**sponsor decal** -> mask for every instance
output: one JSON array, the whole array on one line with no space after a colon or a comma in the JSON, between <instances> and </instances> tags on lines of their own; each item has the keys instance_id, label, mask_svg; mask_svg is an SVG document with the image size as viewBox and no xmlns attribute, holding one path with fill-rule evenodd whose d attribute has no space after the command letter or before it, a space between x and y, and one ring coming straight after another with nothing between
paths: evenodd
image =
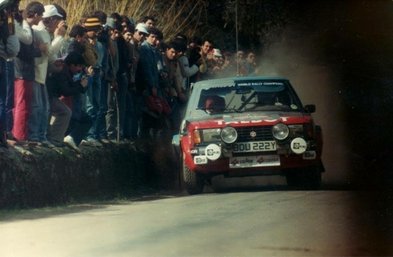
<instances>
[{"instance_id":1,"label":"sponsor decal","mask_svg":"<svg viewBox=\"0 0 393 257\"><path fill-rule=\"evenodd\" d=\"M245 82L237 82L235 83L239 86L255 86L272 85L282 86L285 84L281 82L270 82L254 81L247 81Z\"/></svg>"},{"instance_id":2,"label":"sponsor decal","mask_svg":"<svg viewBox=\"0 0 393 257\"><path fill-rule=\"evenodd\" d=\"M196 165L203 164L207 164L208 160L206 157L207 156L194 156L194 164L198 164Z\"/></svg>"},{"instance_id":3,"label":"sponsor decal","mask_svg":"<svg viewBox=\"0 0 393 257\"><path fill-rule=\"evenodd\" d=\"M235 158L233 158L230 163L230 164L234 166L238 164L239 164L239 160Z\"/></svg>"},{"instance_id":4,"label":"sponsor decal","mask_svg":"<svg viewBox=\"0 0 393 257\"><path fill-rule=\"evenodd\" d=\"M259 163L263 163L264 161L264 159L262 155L261 157L260 157L256 160L258 164Z\"/></svg>"},{"instance_id":5,"label":"sponsor decal","mask_svg":"<svg viewBox=\"0 0 393 257\"><path fill-rule=\"evenodd\" d=\"M230 158L229 165L230 168L243 168L260 167L279 166L280 164L280 159L278 155L262 155L264 156L259 156L239 157L234 157Z\"/></svg>"},{"instance_id":6,"label":"sponsor decal","mask_svg":"<svg viewBox=\"0 0 393 257\"><path fill-rule=\"evenodd\" d=\"M240 159L234 158L233 159L231 162L232 165L244 165L251 166L252 163L253 165L254 160L250 158L245 157L245 158Z\"/></svg>"},{"instance_id":7,"label":"sponsor decal","mask_svg":"<svg viewBox=\"0 0 393 257\"><path fill-rule=\"evenodd\" d=\"M190 154L194 154L192 155L197 154L199 153L198 149L191 149L190 152Z\"/></svg>"},{"instance_id":8,"label":"sponsor decal","mask_svg":"<svg viewBox=\"0 0 393 257\"><path fill-rule=\"evenodd\" d=\"M250 125L259 123L264 122L272 123L276 123L280 121L281 122L286 122L288 121L288 117L282 117L279 119L264 119L239 121L230 121L218 120L216 121L218 125L222 126L223 125L240 124L248 124Z\"/></svg>"},{"instance_id":9,"label":"sponsor decal","mask_svg":"<svg viewBox=\"0 0 393 257\"><path fill-rule=\"evenodd\" d=\"M302 138L298 137L298 138L293 139L290 146L292 151L297 154L302 154L306 151L307 147L307 145L306 141Z\"/></svg>"},{"instance_id":10,"label":"sponsor decal","mask_svg":"<svg viewBox=\"0 0 393 257\"><path fill-rule=\"evenodd\" d=\"M211 160L217 160L221 155L221 148L216 144L210 144L206 147L205 152L205 154L208 159Z\"/></svg>"}]
</instances>

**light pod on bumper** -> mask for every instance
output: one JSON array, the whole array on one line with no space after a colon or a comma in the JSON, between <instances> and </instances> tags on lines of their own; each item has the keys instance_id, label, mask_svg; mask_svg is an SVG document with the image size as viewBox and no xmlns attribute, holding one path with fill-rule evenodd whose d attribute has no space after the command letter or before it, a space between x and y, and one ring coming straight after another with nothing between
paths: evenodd
<instances>
[{"instance_id":1,"label":"light pod on bumper","mask_svg":"<svg viewBox=\"0 0 393 257\"><path fill-rule=\"evenodd\" d=\"M213 161L219 159L219 158L221 155L221 148L216 144L210 144L206 147L205 152L206 158Z\"/></svg>"},{"instance_id":2,"label":"light pod on bumper","mask_svg":"<svg viewBox=\"0 0 393 257\"><path fill-rule=\"evenodd\" d=\"M297 154L303 154L307 149L307 143L303 138L297 137L291 141L291 145L290 146L292 151Z\"/></svg>"}]
</instances>

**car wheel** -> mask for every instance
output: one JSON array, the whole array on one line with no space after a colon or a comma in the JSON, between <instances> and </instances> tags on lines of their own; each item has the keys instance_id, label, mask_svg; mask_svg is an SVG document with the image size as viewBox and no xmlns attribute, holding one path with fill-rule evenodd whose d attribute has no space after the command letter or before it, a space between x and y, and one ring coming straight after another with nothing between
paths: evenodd
<instances>
[{"instance_id":1,"label":"car wheel","mask_svg":"<svg viewBox=\"0 0 393 257\"><path fill-rule=\"evenodd\" d=\"M183 180L186 191L190 194L199 194L203 192L204 185L204 181L202 176L199 174L195 172L190 171L190 170L185 164L183 159L182 171L183 175Z\"/></svg>"},{"instance_id":2,"label":"car wheel","mask_svg":"<svg viewBox=\"0 0 393 257\"><path fill-rule=\"evenodd\" d=\"M310 168L299 170L292 170L287 172L286 177L287 182L288 186L296 189L313 190L318 190L321 186L321 171L316 167L312 167Z\"/></svg>"}]
</instances>

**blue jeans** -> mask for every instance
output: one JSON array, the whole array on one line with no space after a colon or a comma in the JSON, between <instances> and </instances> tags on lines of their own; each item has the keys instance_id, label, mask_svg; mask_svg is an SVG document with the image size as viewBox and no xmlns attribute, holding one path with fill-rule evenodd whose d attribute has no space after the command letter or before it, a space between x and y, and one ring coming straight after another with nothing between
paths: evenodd
<instances>
[{"instance_id":1,"label":"blue jeans","mask_svg":"<svg viewBox=\"0 0 393 257\"><path fill-rule=\"evenodd\" d=\"M108 99L108 107L106 115L106 119L107 131L108 139L116 139L118 132L120 139L124 138L124 129L123 131L125 121L126 101L127 94L128 88L128 81L125 73L117 76L117 81L118 89L116 92L108 87ZM119 112L116 110L119 109ZM118 127L119 124L120 130Z\"/></svg>"},{"instance_id":2,"label":"blue jeans","mask_svg":"<svg viewBox=\"0 0 393 257\"><path fill-rule=\"evenodd\" d=\"M29 140L42 142L47 140L47 132L49 120L49 105L47 89L45 85L35 82L33 84L33 89L32 106L31 115L29 119Z\"/></svg>"},{"instance_id":3,"label":"blue jeans","mask_svg":"<svg viewBox=\"0 0 393 257\"><path fill-rule=\"evenodd\" d=\"M94 75L90 78L88 88L86 94L86 112L92 122L86 138L89 139L99 139L99 112L100 108L101 80L100 72L99 68L94 70Z\"/></svg>"},{"instance_id":4,"label":"blue jeans","mask_svg":"<svg viewBox=\"0 0 393 257\"><path fill-rule=\"evenodd\" d=\"M135 91L128 91L127 93L126 106L125 123L124 130L124 137L128 139L134 140L138 138L139 119L140 115L138 115L137 104L137 96Z\"/></svg>"},{"instance_id":5,"label":"blue jeans","mask_svg":"<svg viewBox=\"0 0 393 257\"><path fill-rule=\"evenodd\" d=\"M108 98L108 83L105 79L101 79L101 87L100 98L98 116L97 124L98 126L98 133L99 139L106 139L107 137L106 121L105 117L108 110L108 102L107 104Z\"/></svg>"},{"instance_id":6,"label":"blue jeans","mask_svg":"<svg viewBox=\"0 0 393 257\"><path fill-rule=\"evenodd\" d=\"M86 137L87 133L91 126L91 123L90 118L83 109L85 94L79 94L73 96L72 107L72 114L67 134L71 136L76 144L78 145L81 141L82 139Z\"/></svg>"},{"instance_id":7,"label":"blue jeans","mask_svg":"<svg viewBox=\"0 0 393 257\"><path fill-rule=\"evenodd\" d=\"M118 90L118 101L119 109L120 129L120 137L124 139L124 132L126 117L126 107L128 88L128 79L126 73L124 73L117 76Z\"/></svg>"}]
</instances>

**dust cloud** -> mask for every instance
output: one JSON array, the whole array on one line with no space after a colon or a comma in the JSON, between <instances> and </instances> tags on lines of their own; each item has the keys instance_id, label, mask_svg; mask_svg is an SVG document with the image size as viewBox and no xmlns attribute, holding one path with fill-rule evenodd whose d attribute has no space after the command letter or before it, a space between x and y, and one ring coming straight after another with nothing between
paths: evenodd
<instances>
[{"instance_id":1,"label":"dust cloud","mask_svg":"<svg viewBox=\"0 0 393 257\"><path fill-rule=\"evenodd\" d=\"M304 104L313 103L318 107L314 116L316 123L322 126L324 138L324 147L323 158L326 170L322 180L326 184L354 185L358 190L355 198L348 206L348 213L353 219L351 224L344 224L355 231L349 240L360 243L365 249L373 249L373 253L364 251L363 255L391 256L391 244L393 237L392 172L392 139L393 83L392 75L393 57L393 1L373 1L369 0L357 1L307 1L297 8L294 15L298 17L297 21L288 26L280 39L273 42L266 47L260 59L262 75L277 75L287 77L292 83Z\"/></svg>"},{"instance_id":2,"label":"dust cloud","mask_svg":"<svg viewBox=\"0 0 393 257\"><path fill-rule=\"evenodd\" d=\"M339 76L332 71L329 66L324 65L317 42L317 38L312 34L306 34L295 27L290 27L285 31L280 41L272 43L260 58L260 65L261 75L285 77L289 79L304 104L316 104L317 110L313 115L315 123L322 127L324 141L323 156L322 156L326 171L323 175L323 180L325 184L347 184L351 182L349 162L351 158L351 151L346 139L346 133L345 118L343 108L343 100L337 85L340 83Z\"/></svg>"},{"instance_id":3,"label":"dust cloud","mask_svg":"<svg viewBox=\"0 0 393 257\"><path fill-rule=\"evenodd\" d=\"M367 185L381 167L389 169L386 156L392 153L388 144L391 140L391 125L389 111L393 110L393 81L391 77L393 62L393 38L391 34L393 27L393 1L373 1L369 0L355 1L333 1L296 1L291 12L292 16L281 36L274 35L275 39L267 40L263 53L259 58L262 75L272 75L286 77L291 81L304 104L316 103L317 109L313 116L317 124L322 126L324 141L323 159L326 171L322 178L325 183L347 185ZM380 181L374 181L376 188Z\"/></svg>"}]
</instances>

